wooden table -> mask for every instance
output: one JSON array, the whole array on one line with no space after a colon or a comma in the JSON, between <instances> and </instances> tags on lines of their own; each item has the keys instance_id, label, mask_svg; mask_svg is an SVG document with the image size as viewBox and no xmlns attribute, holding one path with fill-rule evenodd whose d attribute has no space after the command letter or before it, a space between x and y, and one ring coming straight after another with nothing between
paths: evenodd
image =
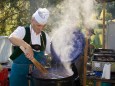
<instances>
[{"instance_id":1,"label":"wooden table","mask_svg":"<svg viewBox=\"0 0 115 86\"><path fill-rule=\"evenodd\" d=\"M93 76L87 76L87 79L90 80L96 81L96 86L101 86L101 82L110 83L115 83L115 79L103 79Z\"/></svg>"}]
</instances>

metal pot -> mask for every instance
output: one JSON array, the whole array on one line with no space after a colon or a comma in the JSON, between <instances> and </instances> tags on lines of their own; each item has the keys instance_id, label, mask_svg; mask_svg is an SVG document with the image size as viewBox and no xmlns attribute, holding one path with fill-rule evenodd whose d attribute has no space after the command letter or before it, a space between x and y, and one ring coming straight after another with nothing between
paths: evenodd
<instances>
[{"instance_id":1,"label":"metal pot","mask_svg":"<svg viewBox=\"0 0 115 86\"><path fill-rule=\"evenodd\" d=\"M67 75L63 73L65 71L60 71L62 72L58 73L59 71L56 72L55 69L48 69L48 72L50 73L46 74L42 74L36 69L34 70L33 71L31 75L31 78L32 82L34 85L35 86L76 86L75 83L74 76L73 75L71 76Z\"/></svg>"}]
</instances>

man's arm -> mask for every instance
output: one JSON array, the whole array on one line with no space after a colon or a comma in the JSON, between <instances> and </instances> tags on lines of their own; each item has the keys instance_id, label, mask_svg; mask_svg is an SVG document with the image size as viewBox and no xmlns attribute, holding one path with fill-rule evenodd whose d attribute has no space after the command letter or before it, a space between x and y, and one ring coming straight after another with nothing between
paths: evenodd
<instances>
[{"instance_id":1,"label":"man's arm","mask_svg":"<svg viewBox=\"0 0 115 86\"><path fill-rule=\"evenodd\" d=\"M9 37L10 42L16 46L20 46L19 47L21 46L25 48L26 52L25 54L27 58L31 59L33 56L33 51L30 45L23 40L23 39L25 35L25 28L21 26L17 27L17 28Z\"/></svg>"},{"instance_id":2,"label":"man's arm","mask_svg":"<svg viewBox=\"0 0 115 86\"><path fill-rule=\"evenodd\" d=\"M20 46L19 47L21 46L27 51L25 52L24 53L29 60L33 59L34 53L33 55L33 51L30 45L23 40L15 36L11 36L10 38L9 36L9 40L12 41L10 42L16 46Z\"/></svg>"},{"instance_id":3,"label":"man's arm","mask_svg":"<svg viewBox=\"0 0 115 86\"><path fill-rule=\"evenodd\" d=\"M16 46L24 46L22 47L27 48L31 46L23 40L15 36L10 36L12 37L9 37L10 42Z\"/></svg>"}]
</instances>

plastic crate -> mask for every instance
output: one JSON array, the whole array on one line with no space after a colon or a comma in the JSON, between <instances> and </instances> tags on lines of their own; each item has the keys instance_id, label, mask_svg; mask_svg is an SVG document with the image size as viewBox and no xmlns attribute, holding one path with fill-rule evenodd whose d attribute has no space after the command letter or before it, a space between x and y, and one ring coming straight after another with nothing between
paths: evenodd
<instances>
[{"instance_id":1,"label":"plastic crate","mask_svg":"<svg viewBox=\"0 0 115 86\"><path fill-rule=\"evenodd\" d=\"M0 81L4 80L8 78L8 70L9 69L5 68L0 72Z\"/></svg>"},{"instance_id":2,"label":"plastic crate","mask_svg":"<svg viewBox=\"0 0 115 86\"><path fill-rule=\"evenodd\" d=\"M114 54L115 52L115 50L111 49L96 49L95 48L94 53L98 53L99 55L99 53L104 54Z\"/></svg>"},{"instance_id":3,"label":"plastic crate","mask_svg":"<svg viewBox=\"0 0 115 86\"><path fill-rule=\"evenodd\" d=\"M9 86L9 83L7 78L6 80L0 81L0 86Z\"/></svg>"},{"instance_id":4,"label":"plastic crate","mask_svg":"<svg viewBox=\"0 0 115 86\"><path fill-rule=\"evenodd\" d=\"M96 61L92 61L92 70L95 71L103 71L103 68L105 64L111 64L111 72L114 72L115 74L115 62L108 62Z\"/></svg>"},{"instance_id":5,"label":"plastic crate","mask_svg":"<svg viewBox=\"0 0 115 86\"><path fill-rule=\"evenodd\" d=\"M8 86L8 70L9 69L5 68L0 72L0 86Z\"/></svg>"}]
</instances>

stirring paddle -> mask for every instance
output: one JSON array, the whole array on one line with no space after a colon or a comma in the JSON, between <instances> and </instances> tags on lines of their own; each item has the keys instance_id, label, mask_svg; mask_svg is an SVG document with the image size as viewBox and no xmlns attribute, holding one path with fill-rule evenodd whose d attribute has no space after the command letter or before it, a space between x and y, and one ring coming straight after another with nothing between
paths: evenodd
<instances>
[{"instance_id":1,"label":"stirring paddle","mask_svg":"<svg viewBox=\"0 0 115 86\"><path fill-rule=\"evenodd\" d=\"M41 73L48 73L48 71L37 61L34 57L31 61ZM25 48L22 46L20 46L20 49L25 53L26 53Z\"/></svg>"}]
</instances>

